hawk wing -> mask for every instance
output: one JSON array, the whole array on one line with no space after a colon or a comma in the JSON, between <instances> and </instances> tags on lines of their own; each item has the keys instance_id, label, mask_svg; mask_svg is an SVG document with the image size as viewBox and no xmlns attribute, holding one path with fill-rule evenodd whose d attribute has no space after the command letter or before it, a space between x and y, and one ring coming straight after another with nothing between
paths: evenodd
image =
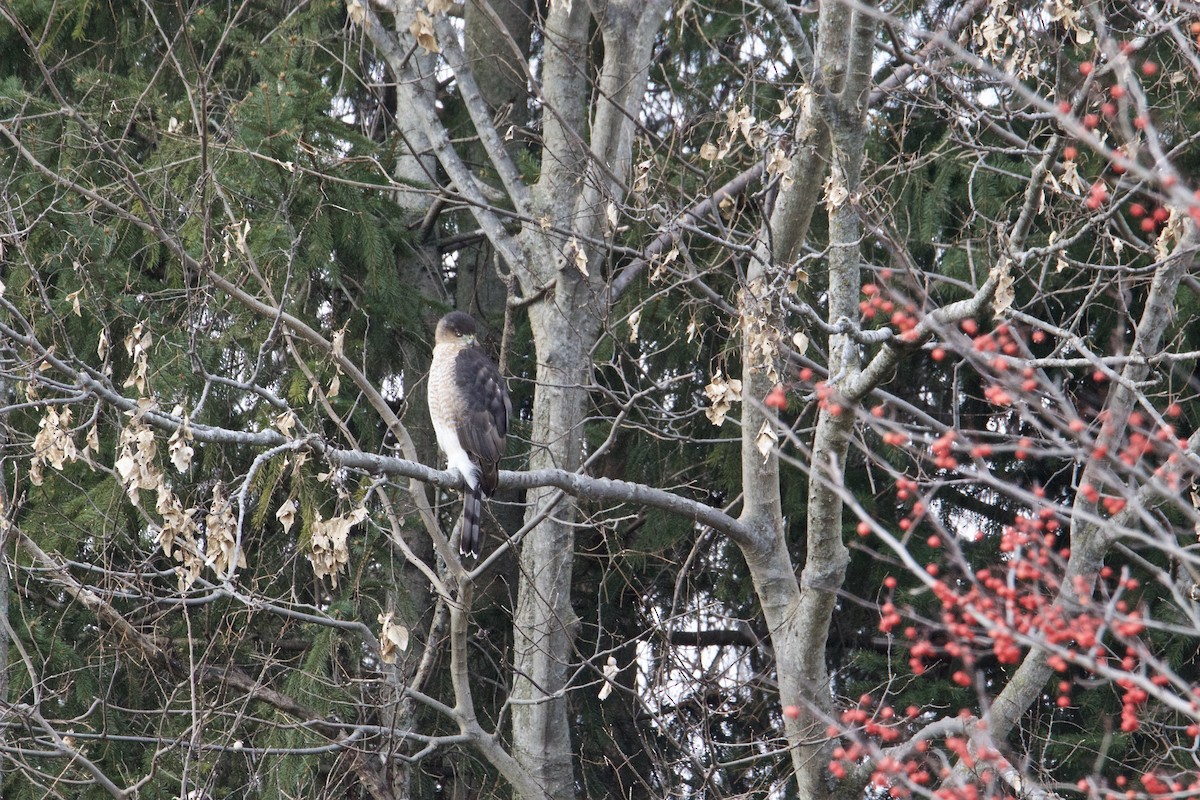
<instances>
[{"instance_id":1,"label":"hawk wing","mask_svg":"<svg viewBox=\"0 0 1200 800\"><path fill-rule=\"evenodd\" d=\"M504 453L505 438L511 413L511 404L504 381L497 368L480 348L472 346L459 351L455 361L455 382L461 402L462 414L457 421L456 432L462 447L479 461L481 469L481 486L488 497L494 493L498 480L497 465Z\"/></svg>"}]
</instances>

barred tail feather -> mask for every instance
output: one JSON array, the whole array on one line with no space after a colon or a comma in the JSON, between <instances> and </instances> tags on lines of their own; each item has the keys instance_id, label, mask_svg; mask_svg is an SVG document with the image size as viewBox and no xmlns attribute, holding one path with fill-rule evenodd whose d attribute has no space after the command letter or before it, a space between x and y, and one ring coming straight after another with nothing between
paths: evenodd
<instances>
[{"instance_id":1,"label":"barred tail feather","mask_svg":"<svg viewBox=\"0 0 1200 800\"><path fill-rule=\"evenodd\" d=\"M468 486L464 495L463 516L460 541L460 554L478 557L482 542L481 526L482 508L482 492L479 486L472 487Z\"/></svg>"}]
</instances>

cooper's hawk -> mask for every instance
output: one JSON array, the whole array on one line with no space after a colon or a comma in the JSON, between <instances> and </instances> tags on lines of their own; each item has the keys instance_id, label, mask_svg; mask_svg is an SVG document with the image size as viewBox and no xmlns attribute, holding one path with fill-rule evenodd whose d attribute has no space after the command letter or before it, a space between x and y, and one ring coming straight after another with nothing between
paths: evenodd
<instances>
[{"instance_id":1,"label":"cooper's hawk","mask_svg":"<svg viewBox=\"0 0 1200 800\"><path fill-rule=\"evenodd\" d=\"M460 549L461 554L478 556L481 542L480 526L483 496L491 496L496 490L498 479L498 463L503 454L511 406L505 383L497 367L475 343L476 323L468 314L456 310L444 316L437 325L428 388L430 414L440 449L447 454L448 467L459 472L466 482Z\"/></svg>"}]
</instances>

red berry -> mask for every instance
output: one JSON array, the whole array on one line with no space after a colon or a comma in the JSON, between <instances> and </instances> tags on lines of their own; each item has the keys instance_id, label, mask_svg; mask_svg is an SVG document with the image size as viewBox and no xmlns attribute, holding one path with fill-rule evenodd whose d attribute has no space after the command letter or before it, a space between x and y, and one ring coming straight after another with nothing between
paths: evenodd
<instances>
[{"instance_id":1,"label":"red berry","mask_svg":"<svg viewBox=\"0 0 1200 800\"><path fill-rule=\"evenodd\" d=\"M1114 86L1110 90L1110 96L1115 99L1119 99L1123 97L1126 93L1124 87L1118 85Z\"/></svg>"},{"instance_id":2,"label":"red berry","mask_svg":"<svg viewBox=\"0 0 1200 800\"><path fill-rule=\"evenodd\" d=\"M768 394L764 402L766 406L774 409L781 410L785 409L787 405L786 394L782 386L777 384Z\"/></svg>"},{"instance_id":3,"label":"red berry","mask_svg":"<svg viewBox=\"0 0 1200 800\"><path fill-rule=\"evenodd\" d=\"M799 718L800 714L800 710L798 706L792 705L788 705L783 708L783 715L789 719L794 720Z\"/></svg>"},{"instance_id":4,"label":"red berry","mask_svg":"<svg viewBox=\"0 0 1200 800\"><path fill-rule=\"evenodd\" d=\"M1066 146L1063 151L1063 155L1066 160L1075 160L1078 155L1078 151L1076 147L1072 146Z\"/></svg>"},{"instance_id":5,"label":"red berry","mask_svg":"<svg viewBox=\"0 0 1200 800\"><path fill-rule=\"evenodd\" d=\"M1079 71L1081 74L1086 76L1091 74L1094 68L1094 64L1090 62L1084 62L1079 65Z\"/></svg>"},{"instance_id":6,"label":"red berry","mask_svg":"<svg viewBox=\"0 0 1200 800\"><path fill-rule=\"evenodd\" d=\"M1146 213L1145 207L1139 203L1132 203L1129 207L1130 214L1135 218L1142 218Z\"/></svg>"},{"instance_id":7,"label":"red berry","mask_svg":"<svg viewBox=\"0 0 1200 800\"><path fill-rule=\"evenodd\" d=\"M1155 62L1148 60L1142 63L1141 69L1143 73L1148 76L1154 76L1158 71L1159 67Z\"/></svg>"},{"instance_id":8,"label":"red berry","mask_svg":"<svg viewBox=\"0 0 1200 800\"><path fill-rule=\"evenodd\" d=\"M1099 117L1095 114L1088 114L1084 117L1083 122L1084 126L1090 129L1095 129L1099 124Z\"/></svg>"}]
</instances>

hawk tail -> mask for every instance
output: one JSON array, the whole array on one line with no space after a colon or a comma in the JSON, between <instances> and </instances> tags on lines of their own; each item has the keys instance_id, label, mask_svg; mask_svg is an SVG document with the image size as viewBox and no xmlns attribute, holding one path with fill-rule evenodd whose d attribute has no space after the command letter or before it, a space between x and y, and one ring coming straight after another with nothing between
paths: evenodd
<instances>
[{"instance_id":1,"label":"hawk tail","mask_svg":"<svg viewBox=\"0 0 1200 800\"><path fill-rule=\"evenodd\" d=\"M468 486L464 495L463 518L461 529L460 546L460 554L478 557L482 541L481 527L482 507L482 491L480 486L472 487Z\"/></svg>"}]
</instances>

